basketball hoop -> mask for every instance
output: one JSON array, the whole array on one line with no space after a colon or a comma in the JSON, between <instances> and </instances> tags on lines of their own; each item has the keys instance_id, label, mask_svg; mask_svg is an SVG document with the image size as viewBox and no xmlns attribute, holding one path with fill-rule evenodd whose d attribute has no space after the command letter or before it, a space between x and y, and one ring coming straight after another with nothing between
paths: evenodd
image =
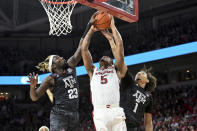
<instances>
[{"instance_id":1,"label":"basketball hoop","mask_svg":"<svg viewBox=\"0 0 197 131\"><path fill-rule=\"evenodd\" d=\"M66 35L72 31L72 27L70 18L73 10L77 2L74 0L39 0L44 8L48 16L48 17L50 24L50 28L49 35L55 35L59 36L62 35Z\"/></svg>"}]
</instances>

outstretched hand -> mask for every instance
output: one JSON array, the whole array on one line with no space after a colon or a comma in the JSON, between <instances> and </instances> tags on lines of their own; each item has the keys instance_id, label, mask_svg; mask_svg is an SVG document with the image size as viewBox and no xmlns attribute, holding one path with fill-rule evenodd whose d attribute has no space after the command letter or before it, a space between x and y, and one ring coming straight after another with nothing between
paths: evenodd
<instances>
[{"instance_id":1,"label":"outstretched hand","mask_svg":"<svg viewBox=\"0 0 197 131\"><path fill-rule=\"evenodd\" d=\"M30 83L30 87L33 88L35 88L38 82L38 75L37 73L35 77L35 73L33 71L33 76L32 73L28 73L30 74L28 75L29 81L26 81Z\"/></svg>"},{"instance_id":2,"label":"outstretched hand","mask_svg":"<svg viewBox=\"0 0 197 131\"><path fill-rule=\"evenodd\" d=\"M101 31L104 36L110 41L111 40L113 40L113 34L108 31L110 30L104 30L102 31Z\"/></svg>"}]
</instances>

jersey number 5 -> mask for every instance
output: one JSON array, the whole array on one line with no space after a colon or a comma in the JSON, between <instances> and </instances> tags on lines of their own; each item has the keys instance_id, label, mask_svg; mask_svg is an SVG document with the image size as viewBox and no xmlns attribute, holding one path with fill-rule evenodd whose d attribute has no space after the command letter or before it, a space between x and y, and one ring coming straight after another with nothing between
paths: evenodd
<instances>
[{"instance_id":1,"label":"jersey number 5","mask_svg":"<svg viewBox=\"0 0 197 131\"><path fill-rule=\"evenodd\" d=\"M107 78L104 78L108 75L103 75L105 76L101 76L101 84L106 84L108 82Z\"/></svg>"}]
</instances>

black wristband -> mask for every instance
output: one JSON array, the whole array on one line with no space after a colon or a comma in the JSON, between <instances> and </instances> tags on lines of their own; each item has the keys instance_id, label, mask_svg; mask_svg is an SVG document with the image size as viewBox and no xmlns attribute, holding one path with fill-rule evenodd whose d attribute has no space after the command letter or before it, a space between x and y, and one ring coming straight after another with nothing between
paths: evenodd
<instances>
[{"instance_id":1,"label":"black wristband","mask_svg":"<svg viewBox=\"0 0 197 131\"><path fill-rule=\"evenodd\" d=\"M94 23L88 23L86 27L85 31L82 36L82 38L84 38L88 32L90 28L93 24Z\"/></svg>"}]
</instances>

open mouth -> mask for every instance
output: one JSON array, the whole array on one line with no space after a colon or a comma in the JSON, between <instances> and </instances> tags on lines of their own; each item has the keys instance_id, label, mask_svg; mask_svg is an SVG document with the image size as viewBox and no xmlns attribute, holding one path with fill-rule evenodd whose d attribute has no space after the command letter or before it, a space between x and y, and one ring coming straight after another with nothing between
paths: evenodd
<instances>
[{"instance_id":1,"label":"open mouth","mask_svg":"<svg viewBox=\"0 0 197 131\"><path fill-rule=\"evenodd\" d=\"M135 79L138 81L142 79L140 78Z\"/></svg>"}]
</instances>

